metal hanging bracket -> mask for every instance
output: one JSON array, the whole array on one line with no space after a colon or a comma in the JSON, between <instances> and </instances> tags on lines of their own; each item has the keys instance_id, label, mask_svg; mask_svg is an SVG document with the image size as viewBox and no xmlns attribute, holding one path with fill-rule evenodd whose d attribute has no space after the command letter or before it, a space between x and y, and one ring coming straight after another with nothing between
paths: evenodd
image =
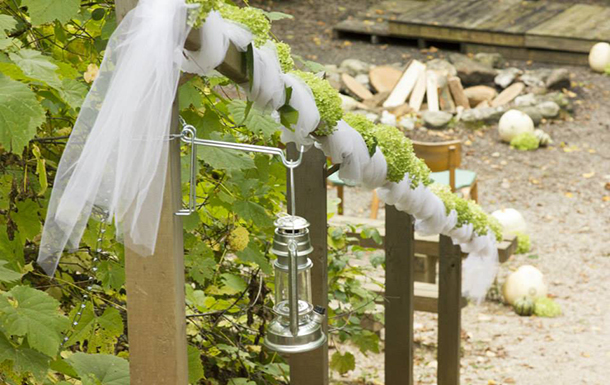
<instances>
[{"instance_id":1,"label":"metal hanging bracket","mask_svg":"<svg viewBox=\"0 0 610 385\"><path fill-rule=\"evenodd\" d=\"M263 146L229 142L201 139L196 137L196 128L188 123L180 116L180 122L183 128L179 135L171 135L170 140L178 138L183 142L189 144L191 148L190 160L189 187L189 199L184 208L174 214L181 216L187 216L196 211L196 191L197 159L197 146L203 146L220 148L232 150L238 150L248 152L261 153L275 156L279 156L284 166L290 170L291 196L291 204L292 212L295 213L295 199L293 170L301 164L304 151L303 145L299 150L299 157L295 160L288 160L284 150L274 147Z\"/></svg>"}]
</instances>

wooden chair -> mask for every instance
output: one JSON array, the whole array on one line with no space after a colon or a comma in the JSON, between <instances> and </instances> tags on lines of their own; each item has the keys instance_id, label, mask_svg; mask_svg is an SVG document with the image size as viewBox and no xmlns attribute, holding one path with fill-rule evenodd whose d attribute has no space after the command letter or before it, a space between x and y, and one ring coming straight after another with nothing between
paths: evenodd
<instances>
[{"instance_id":1,"label":"wooden chair","mask_svg":"<svg viewBox=\"0 0 610 385\"><path fill-rule=\"evenodd\" d=\"M419 158L423 159L432 172L430 177L434 182L451 186L452 192L461 191L465 198L469 198L477 202L478 200L478 190L476 172L457 168L461 165L461 141L455 140L456 141L436 142L438 143L413 141L413 147L416 154Z\"/></svg>"}]
</instances>

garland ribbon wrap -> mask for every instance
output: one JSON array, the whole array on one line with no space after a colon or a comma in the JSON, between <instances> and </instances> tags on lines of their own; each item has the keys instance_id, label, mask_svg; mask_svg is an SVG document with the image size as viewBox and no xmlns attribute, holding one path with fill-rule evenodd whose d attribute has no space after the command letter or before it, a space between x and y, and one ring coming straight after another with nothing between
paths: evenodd
<instances>
[{"instance_id":1,"label":"garland ribbon wrap","mask_svg":"<svg viewBox=\"0 0 610 385\"><path fill-rule=\"evenodd\" d=\"M53 274L65 245L76 250L94 205L113 215L120 233L134 244L141 255L149 255L154 251L160 215L166 170L171 109L178 83L180 70L205 76L223 62L231 43L243 53L251 46L253 62L251 83L242 86L255 104L277 116L277 110L286 104L299 112L297 123L282 131L282 141L296 143L307 148L315 145L340 166L339 176L351 184L378 190L381 199L414 216L416 230L422 234L446 234L469 255L464 264L463 294L481 301L494 279L498 268L498 256L495 236L491 229L485 234L476 233L472 223L463 223L458 228L458 214L455 209L447 210L443 201L413 175L406 174L399 182L387 181L388 163L379 146L370 152L362 135L343 120L339 120L329 135L315 137L311 135L322 122L312 91L300 77L282 72L275 46L270 41L258 47L251 45L254 35L242 25L223 19L218 11L210 11L198 32L202 43L199 51L183 51L188 28L186 20L188 6L181 0L140 0L139 5L127 15L111 39L98 77L84 103L58 170L43 236L39 262L48 274ZM286 89L291 89L288 101Z\"/></svg>"}]
</instances>

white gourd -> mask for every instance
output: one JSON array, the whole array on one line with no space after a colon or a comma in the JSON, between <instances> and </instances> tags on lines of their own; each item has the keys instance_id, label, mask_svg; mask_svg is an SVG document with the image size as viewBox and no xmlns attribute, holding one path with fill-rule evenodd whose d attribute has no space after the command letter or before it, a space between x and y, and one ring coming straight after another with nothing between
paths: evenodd
<instances>
[{"instance_id":1,"label":"white gourd","mask_svg":"<svg viewBox=\"0 0 610 385\"><path fill-rule=\"evenodd\" d=\"M544 276L538 269L530 265L523 265L516 271L509 275L503 286L503 294L505 301L512 306L518 300L524 297L534 299L547 296L547 288L544 282Z\"/></svg>"},{"instance_id":2,"label":"white gourd","mask_svg":"<svg viewBox=\"0 0 610 385\"><path fill-rule=\"evenodd\" d=\"M515 234L520 233L527 234L527 225L521 213L513 208L508 208L494 211L491 215L499 221L503 228L503 234Z\"/></svg>"},{"instance_id":3,"label":"white gourd","mask_svg":"<svg viewBox=\"0 0 610 385\"><path fill-rule=\"evenodd\" d=\"M515 137L520 134L528 132L534 133L534 121L525 113L518 110L509 110L500 118L498 129L501 140L508 143Z\"/></svg>"},{"instance_id":4,"label":"white gourd","mask_svg":"<svg viewBox=\"0 0 610 385\"><path fill-rule=\"evenodd\" d=\"M610 65L610 44L603 42L594 45L591 50L589 56L589 64L592 69L597 72L604 72Z\"/></svg>"}]
</instances>

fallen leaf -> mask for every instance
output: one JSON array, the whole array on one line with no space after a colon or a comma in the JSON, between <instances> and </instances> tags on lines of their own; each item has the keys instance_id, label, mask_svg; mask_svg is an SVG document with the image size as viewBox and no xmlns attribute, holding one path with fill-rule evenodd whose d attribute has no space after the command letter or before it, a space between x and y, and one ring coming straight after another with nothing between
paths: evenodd
<instances>
[{"instance_id":1,"label":"fallen leaf","mask_svg":"<svg viewBox=\"0 0 610 385\"><path fill-rule=\"evenodd\" d=\"M587 173L582 174L582 177L587 179L591 178L595 175L595 171L591 171L593 172Z\"/></svg>"},{"instance_id":2,"label":"fallen leaf","mask_svg":"<svg viewBox=\"0 0 610 385\"><path fill-rule=\"evenodd\" d=\"M573 197L573 193L569 192L566 192L565 195L567 198L571 198Z\"/></svg>"},{"instance_id":3,"label":"fallen leaf","mask_svg":"<svg viewBox=\"0 0 610 385\"><path fill-rule=\"evenodd\" d=\"M606 202L610 202L610 196L603 196L602 199L602 201Z\"/></svg>"},{"instance_id":4,"label":"fallen leaf","mask_svg":"<svg viewBox=\"0 0 610 385\"><path fill-rule=\"evenodd\" d=\"M605 185L605 189L609 191L610 191L610 182L607 182Z\"/></svg>"}]
</instances>

